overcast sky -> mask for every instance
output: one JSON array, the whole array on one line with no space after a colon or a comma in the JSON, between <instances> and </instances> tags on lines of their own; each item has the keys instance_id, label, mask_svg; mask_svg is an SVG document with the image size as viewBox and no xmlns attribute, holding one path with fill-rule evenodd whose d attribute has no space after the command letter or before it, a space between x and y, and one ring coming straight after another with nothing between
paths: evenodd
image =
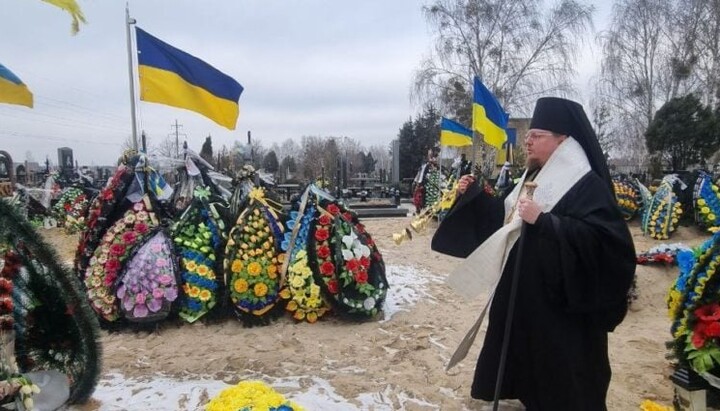
<instances>
[{"instance_id":1,"label":"overcast sky","mask_svg":"<svg viewBox=\"0 0 720 411\"><path fill-rule=\"evenodd\" d=\"M239 101L240 115L236 130L230 131L196 113L153 103L139 102L139 128L146 131L153 146L175 131L171 126L177 119L182 137L197 152L206 136L211 134L215 150L236 140L245 142L248 130L267 147L291 138L299 140L304 135L353 137L367 146L391 142L404 121L417 114L419 109L409 96L413 74L431 47L431 36L420 7L428 1L408 0L321 1L317 0L138 0L129 2L131 15L142 29L172 45L202 59L239 81L245 89ZM0 103L0 149L9 151L15 161L25 161L27 151L40 163L48 156L55 164L58 147L70 146L81 165L114 164L124 141L131 135L129 84L125 27L125 0L78 0L87 20L76 36L70 35L70 15L40 0L3 0L3 21L0 28L0 62L18 76L34 92L35 109ZM597 71L597 48L589 42L578 64L578 89L585 90L588 79ZM595 18L596 30L604 30L610 6L598 3Z\"/></svg>"}]
</instances>

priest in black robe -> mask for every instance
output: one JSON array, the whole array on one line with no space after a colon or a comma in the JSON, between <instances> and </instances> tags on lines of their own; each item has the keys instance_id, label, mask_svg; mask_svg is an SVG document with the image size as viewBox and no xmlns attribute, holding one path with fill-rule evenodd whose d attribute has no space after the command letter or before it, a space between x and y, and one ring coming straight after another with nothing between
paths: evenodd
<instances>
[{"instance_id":1,"label":"priest in black robe","mask_svg":"<svg viewBox=\"0 0 720 411\"><path fill-rule=\"evenodd\" d=\"M561 98L541 98L537 103L525 142L527 154L527 171L513 192L504 198L494 197L479 187L471 176L462 178L456 203L437 230L432 241L432 250L458 257L467 257L484 249L497 250L491 243L499 243L501 252L489 258L501 259L497 265L498 277L489 312L489 325L477 364L471 390L472 398L491 401L494 397L509 304L514 304L506 362L500 392L500 399L519 399L529 411L585 411L606 410L606 395L611 376L608 354L608 335L623 319L627 311L627 294L635 272L635 252L632 238L617 206L607 165L596 136L581 105ZM483 276L492 270L491 265L475 264L459 268L476 273L462 277L465 283L455 285L457 289L472 286L472 275ZM535 178L540 190L546 188L545 199L530 199L522 194L523 183ZM510 301L512 275L519 275L515 301Z\"/></svg>"}]
</instances>

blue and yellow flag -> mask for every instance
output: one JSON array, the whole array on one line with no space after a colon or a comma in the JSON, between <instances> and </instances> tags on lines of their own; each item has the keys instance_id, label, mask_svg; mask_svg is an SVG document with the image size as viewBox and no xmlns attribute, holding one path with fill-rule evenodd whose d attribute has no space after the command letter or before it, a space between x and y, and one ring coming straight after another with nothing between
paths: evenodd
<instances>
[{"instance_id":1,"label":"blue and yellow flag","mask_svg":"<svg viewBox=\"0 0 720 411\"><path fill-rule=\"evenodd\" d=\"M33 106L33 96L27 87L17 76L0 63L0 103L6 103L26 106L32 108Z\"/></svg>"},{"instance_id":2,"label":"blue and yellow flag","mask_svg":"<svg viewBox=\"0 0 720 411\"><path fill-rule=\"evenodd\" d=\"M493 94L475 76L474 80L473 111L473 123L472 128L479 133L483 134L485 142L501 150L503 144L507 138L505 129L508 121L508 115L503 109Z\"/></svg>"},{"instance_id":3,"label":"blue and yellow flag","mask_svg":"<svg viewBox=\"0 0 720 411\"><path fill-rule=\"evenodd\" d=\"M472 145L473 142L472 137L472 131L461 124L449 119L442 117L440 128L440 144L447 146L456 146L458 147Z\"/></svg>"},{"instance_id":4,"label":"blue and yellow flag","mask_svg":"<svg viewBox=\"0 0 720 411\"><path fill-rule=\"evenodd\" d=\"M136 26L140 91L140 100L158 103L194 111L231 130L235 129L239 112L238 100L244 88L238 82L201 60L167 44Z\"/></svg>"},{"instance_id":5,"label":"blue and yellow flag","mask_svg":"<svg viewBox=\"0 0 720 411\"><path fill-rule=\"evenodd\" d=\"M86 23L83 13L79 6L75 0L42 0L45 2L51 4L60 8L70 14L73 20L71 28L71 33L76 34L79 30L79 26L80 22Z\"/></svg>"}]
</instances>

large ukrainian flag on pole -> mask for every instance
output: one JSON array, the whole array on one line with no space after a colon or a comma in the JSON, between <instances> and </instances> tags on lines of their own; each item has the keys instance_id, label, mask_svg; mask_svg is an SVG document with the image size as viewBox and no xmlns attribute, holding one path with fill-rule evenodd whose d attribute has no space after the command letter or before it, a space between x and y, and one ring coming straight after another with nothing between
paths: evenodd
<instances>
[{"instance_id":1,"label":"large ukrainian flag on pole","mask_svg":"<svg viewBox=\"0 0 720 411\"><path fill-rule=\"evenodd\" d=\"M158 103L194 111L231 130L235 129L239 112L238 100L244 88L238 82L201 60L167 44L136 26L140 94L140 100Z\"/></svg>"},{"instance_id":2,"label":"large ukrainian flag on pole","mask_svg":"<svg viewBox=\"0 0 720 411\"><path fill-rule=\"evenodd\" d=\"M442 117L441 123L440 144L447 146L454 146L458 147L471 145L473 144L472 135L472 131L461 124L449 119Z\"/></svg>"},{"instance_id":3,"label":"large ukrainian flag on pole","mask_svg":"<svg viewBox=\"0 0 720 411\"><path fill-rule=\"evenodd\" d=\"M26 106L32 108L33 106L33 96L27 87L17 76L0 63L0 103L6 103Z\"/></svg>"},{"instance_id":4,"label":"large ukrainian flag on pole","mask_svg":"<svg viewBox=\"0 0 720 411\"><path fill-rule=\"evenodd\" d=\"M472 108L473 122L472 128L479 133L483 134L485 142L501 150L503 144L507 138L505 129L508 121L508 115L502 108L500 104L495 97L482 83L476 76L474 82L473 104Z\"/></svg>"}]
</instances>

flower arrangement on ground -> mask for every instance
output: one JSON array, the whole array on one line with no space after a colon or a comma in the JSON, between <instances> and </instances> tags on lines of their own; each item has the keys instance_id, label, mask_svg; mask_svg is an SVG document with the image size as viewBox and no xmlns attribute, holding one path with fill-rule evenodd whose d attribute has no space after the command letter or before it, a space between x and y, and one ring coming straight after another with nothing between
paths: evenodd
<instances>
[{"instance_id":1,"label":"flower arrangement on ground","mask_svg":"<svg viewBox=\"0 0 720 411\"><path fill-rule=\"evenodd\" d=\"M302 411L305 409L291 401L288 401L285 397L263 382L257 381L242 381L236 385L223 390L205 406L205 411Z\"/></svg>"},{"instance_id":2,"label":"flower arrangement on ground","mask_svg":"<svg viewBox=\"0 0 720 411\"><path fill-rule=\"evenodd\" d=\"M354 215L336 202L323 200L318 208L320 215L309 235L311 239L309 247L311 252L310 265L316 277L316 281L320 284L338 311L356 318L368 318L376 315L382 306L387 292L387 283L382 258L369 235Z\"/></svg>"},{"instance_id":3,"label":"flower arrangement on ground","mask_svg":"<svg viewBox=\"0 0 720 411\"><path fill-rule=\"evenodd\" d=\"M637 256L637 263L643 265L657 263L661 263L667 265L675 265L678 253L684 251L690 251L689 247L681 243L675 243L673 244L662 244L652 247L647 251L642 253Z\"/></svg>"},{"instance_id":4,"label":"flower arrangement on ground","mask_svg":"<svg viewBox=\"0 0 720 411\"><path fill-rule=\"evenodd\" d=\"M674 341L674 353L681 366L688 366L701 375L708 373L720 376L720 298L718 294L720 287L720 277L715 274L720 262L720 232L699 247L689 251L683 251L678 254L679 275L669 292L667 299L669 314L672 321L671 331Z\"/></svg>"},{"instance_id":5,"label":"flower arrangement on ground","mask_svg":"<svg viewBox=\"0 0 720 411\"><path fill-rule=\"evenodd\" d=\"M93 200L87 212L86 225L85 231L82 232L76 253L75 262L75 272L82 277L94 252L102 240L104 234L111 224L115 222L114 215L123 212L116 207L125 199L125 194L133 179L133 169L136 158L129 164L121 164L106 185Z\"/></svg>"},{"instance_id":6,"label":"flower arrangement on ground","mask_svg":"<svg viewBox=\"0 0 720 411\"><path fill-rule=\"evenodd\" d=\"M266 324L273 315L275 307L281 302L280 293L283 286L283 280L280 274L285 255L280 247L283 236L283 228L277 211L272 208L264 196L264 190L259 187L251 190L249 206L239 215L236 225L231 230L225 252L225 267L231 300L239 319L247 325Z\"/></svg>"},{"instance_id":7,"label":"flower arrangement on ground","mask_svg":"<svg viewBox=\"0 0 720 411\"><path fill-rule=\"evenodd\" d=\"M164 231L160 230L149 236L147 241L143 244L139 245L120 276L117 283L116 296L120 301L120 307L123 317L131 321L139 322L158 321L166 318L170 313L172 304L178 297L179 282L177 276L177 268L175 262L175 257L170 239Z\"/></svg>"},{"instance_id":8,"label":"flower arrangement on ground","mask_svg":"<svg viewBox=\"0 0 720 411\"><path fill-rule=\"evenodd\" d=\"M619 179L615 178L613 181L614 191L617 203L624 218L627 222L632 219L640 208L642 201L639 189L631 181L624 179Z\"/></svg>"},{"instance_id":9,"label":"flower arrangement on ground","mask_svg":"<svg viewBox=\"0 0 720 411\"><path fill-rule=\"evenodd\" d=\"M84 230L85 226L85 214L87 210L89 202L86 195L81 188L75 187L68 187L62 194L53 209L53 214L58 221L61 222L67 233L72 234Z\"/></svg>"},{"instance_id":10,"label":"flower arrangement on ground","mask_svg":"<svg viewBox=\"0 0 720 411\"><path fill-rule=\"evenodd\" d=\"M290 255L287 271L287 287L282 290L281 297L288 300L286 310L292 313L294 319L300 321L305 320L310 323L314 323L329 311L329 306L321 294L321 288L316 282L308 262L307 248L309 231L315 219L316 209L313 204L309 204L305 209L302 215L296 211L291 212L286 223L287 229L284 242L288 245L284 248L291 250L287 255ZM292 230L298 225L294 241L292 241Z\"/></svg>"},{"instance_id":11,"label":"flower arrangement on ground","mask_svg":"<svg viewBox=\"0 0 720 411\"><path fill-rule=\"evenodd\" d=\"M720 226L720 193L717 185L714 184L710 175L706 173L702 173L699 177L694 190L695 210L695 215L696 221L700 227L706 228L709 232L716 232Z\"/></svg>"},{"instance_id":12,"label":"flower arrangement on ground","mask_svg":"<svg viewBox=\"0 0 720 411\"><path fill-rule=\"evenodd\" d=\"M673 191L672 183L667 180L663 180L652 199L649 206L644 210L644 214L642 220L642 229L643 233L659 240L667 240L676 229L683 210L680 203L677 199L676 195Z\"/></svg>"},{"instance_id":13,"label":"flower arrangement on ground","mask_svg":"<svg viewBox=\"0 0 720 411\"><path fill-rule=\"evenodd\" d=\"M109 228L103 237L100 245L96 248L85 273L84 280L87 295L91 306L102 319L108 322L116 321L119 317L118 306L115 293L115 283L134 247L138 244L142 243L152 228L158 225L157 217L153 211L149 197L145 196L142 200L136 203L119 219Z\"/></svg>"},{"instance_id":14,"label":"flower arrangement on ground","mask_svg":"<svg viewBox=\"0 0 720 411\"><path fill-rule=\"evenodd\" d=\"M180 301L180 309L179 316L189 323L194 322L205 315L213 309L223 294L223 281L221 269L218 259L225 241L225 225L215 207L214 203L210 203L210 190L204 187L196 187L194 191L194 199L173 228L173 239L177 253L180 257L181 280L183 291Z\"/></svg>"}]
</instances>

